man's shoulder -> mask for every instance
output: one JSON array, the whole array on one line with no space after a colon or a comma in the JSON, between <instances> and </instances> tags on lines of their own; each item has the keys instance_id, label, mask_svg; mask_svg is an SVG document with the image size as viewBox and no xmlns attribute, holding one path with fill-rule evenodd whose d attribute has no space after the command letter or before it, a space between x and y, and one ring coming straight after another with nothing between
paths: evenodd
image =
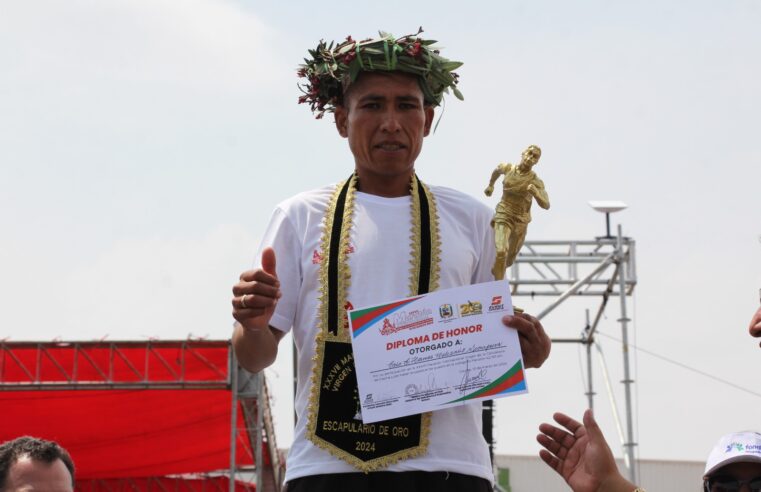
<instances>
[{"instance_id":1,"label":"man's shoulder","mask_svg":"<svg viewBox=\"0 0 761 492\"><path fill-rule=\"evenodd\" d=\"M295 214L322 209L326 207L335 189L335 184L331 184L323 187L301 192L286 199L281 202L275 207L288 215Z\"/></svg>"},{"instance_id":2,"label":"man's shoulder","mask_svg":"<svg viewBox=\"0 0 761 492\"><path fill-rule=\"evenodd\" d=\"M437 201L438 207L450 207L468 209L478 214L483 213L489 214L492 210L487 205L474 197L458 190L442 186L429 185L429 188L434 195Z\"/></svg>"}]
</instances>

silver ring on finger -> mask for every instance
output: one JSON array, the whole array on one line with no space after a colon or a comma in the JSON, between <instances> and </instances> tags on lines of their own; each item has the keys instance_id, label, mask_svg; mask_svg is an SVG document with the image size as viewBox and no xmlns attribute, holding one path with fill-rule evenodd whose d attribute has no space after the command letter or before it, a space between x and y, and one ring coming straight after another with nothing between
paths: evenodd
<instances>
[{"instance_id":1,"label":"silver ring on finger","mask_svg":"<svg viewBox=\"0 0 761 492\"><path fill-rule=\"evenodd\" d=\"M246 295L244 294L241 298L241 307L245 309L249 308L248 307L246 304Z\"/></svg>"}]
</instances>

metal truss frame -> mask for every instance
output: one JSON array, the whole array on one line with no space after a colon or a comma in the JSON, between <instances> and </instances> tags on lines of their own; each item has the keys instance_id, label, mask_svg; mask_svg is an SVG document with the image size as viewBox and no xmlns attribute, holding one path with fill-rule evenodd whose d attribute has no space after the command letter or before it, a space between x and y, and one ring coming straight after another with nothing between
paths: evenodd
<instances>
[{"instance_id":1,"label":"metal truss frame","mask_svg":"<svg viewBox=\"0 0 761 492\"><path fill-rule=\"evenodd\" d=\"M257 491L280 490L284 476L284 461L277 447L267 385L263 372L252 374L239 366L228 340L216 341L151 341L38 342L0 342L0 391L24 391L138 389L231 389L231 443L229 492L234 492L236 479L249 489L254 484ZM236 467L236 445L239 439L248 439L245 449L252 450L254 467ZM203 349L225 347L227 354L224 361L214 361L204 356ZM187 372L191 363L203 367L205 376L200 378ZM140 489L128 479L120 479L119 483L135 491ZM237 424L239 402L245 422L241 429ZM171 361L160 352L166 349L176 350ZM270 458L270 464L264 465L264 445ZM164 487L156 478L156 487ZM99 482L108 488L106 481ZM212 487L220 489L216 483Z\"/></svg>"},{"instance_id":2,"label":"metal truss frame","mask_svg":"<svg viewBox=\"0 0 761 492\"><path fill-rule=\"evenodd\" d=\"M587 350L587 395L591 409L593 404L591 349L599 322L611 297L618 297L620 302L620 315L618 319L622 332L622 347L624 367L624 388L626 404L627 430L626 440L623 444L630 478L633 483L637 483L634 455L635 444L633 434L631 386L634 382L630 375L628 333L628 323L626 297L631 296L637 283L635 240L622 235L622 225L618 225L617 236L606 235L592 240L570 241L526 241L509 272L512 296L544 296L556 298L535 317L542 319L570 297L597 297L601 299L594 321L590 323L587 310L587 324L580 337L575 339L553 339L553 343L579 343L585 345Z\"/></svg>"},{"instance_id":3,"label":"metal truss frame","mask_svg":"<svg viewBox=\"0 0 761 492\"><path fill-rule=\"evenodd\" d=\"M624 288L626 294L630 296L637 282L635 256L635 240L623 236L619 247L618 238L601 237L595 240L571 241L526 241L519 255L509 271L509 278L513 296L527 295L534 296L549 296L558 298L543 314L546 314L571 295L584 296L601 296L607 291L612 277L611 266L617 271L623 270ZM614 282L613 291L617 296L619 286Z\"/></svg>"},{"instance_id":4,"label":"metal truss frame","mask_svg":"<svg viewBox=\"0 0 761 492\"><path fill-rule=\"evenodd\" d=\"M0 391L27 390L110 389L222 389L230 387L229 355L224 365L211 361L202 354L201 349L229 346L227 341L189 341L153 341L141 342L131 341L93 342L0 342ZM202 380L187 377L186 368L191 360L197 364L203 364L214 377L207 377ZM170 361L160 353L160 349L176 349L178 354L175 361ZM34 351L33 364L18 355L22 351ZM11 381L4 375L11 369L24 376ZM134 363L136 350L144 362L141 367ZM72 356L62 357L62 349ZM121 368L127 370L117 370L117 365ZM82 376L85 371L89 376Z\"/></svg>"},{"instance_id":5,"label":"metal truss frame","mask_svg":"<svg viewBox=\"0 0 761 492\"><path fill-rule=\"evenodd\" d=\"M238 366L233 383L237 389L233 394L233 401L240 402L244 419L243 428L237 425L237 412L233 412L232 418L233 422L231 440L231 462L230 476L234 479L251 473L250 469L235 467L236 460L235 456L236 448L233 444L239 439L248 436L249 449L253 450L254 470L261 470L255 477L256 491L276 492L281 490L284 478L285 462L277 447L274 429L274 423L269 402L270 395L263 372L252 373ZM269 466L264 466L263 459L264 446L266 446L271 461ZM234 480L230 480L231 486L230 492L234 491ZM238 407L233 403L233 408Z\"/></svg>"}]
</instances>

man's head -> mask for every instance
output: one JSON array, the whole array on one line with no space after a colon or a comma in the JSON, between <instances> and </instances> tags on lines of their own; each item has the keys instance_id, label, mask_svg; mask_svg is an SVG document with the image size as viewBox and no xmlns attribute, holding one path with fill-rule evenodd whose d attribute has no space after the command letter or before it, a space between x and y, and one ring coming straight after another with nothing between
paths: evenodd
<instances>
[{"instance_id":1,"label":"man's head","mask_svg":"<svg viewBox=\"0 0 761 492\"><path fill-rule=\"evenodd\" d=\"M356 41L349 36L344 42L338 44L321 41L298 70L298 75L307 80L299 86L304 94L299 99L299 103L308 103L318 119L326 112L335 112L337 129L343 137L348 138L359 180L359 187L363 191L382 196L400 196L408 193L415 160L420 153L423 139L430 131L433 115L433 107L441 103L444 93L452 92L458 99L464 99L457 88L458 76L454 71L463 64L443 58L433 46L437 42L420 38L422 28L416 33L397 38L381 31L379 38Z\"/></svg>"},{"instance_id":2,"label":"man's head","mask_svg":"<svg viewBox=\"0 0 761 492\"><path fill-rule=\"evenodd\" d=\"M366 192L369 180L386 182L395 178L408 182L413 171L414 163L422 148L423 138L429 134L433 118L433 108L425 102L423 94L415 77L409 74L397 72L368 72L361 75L346 92L343 103L335 108L336 127L340 135L348 139L361 185Z\"/></svg>"},{"instance_id":3,"label":"man's head","mask_svg":"<svg viewBox=\"0 0 761 492\"><path fill-rule=\"evenodd\" d=\"M72 492L74 487L74 465L67 451L54 442L25 436L0 444L0 492Z\"/></svg>"},{"instance_id":4,"label":"man's head","mask_svg":"<svg viewBox=\"0 0 761 492\"><path fill-rule=\"evenodd\" d=\"M723 436L714 447L707 461L704 476L704 492L761 492L761 434L757 432L746 431Z\"/></svg>"},{"instance_id":5,"label":"man's head","mask_svg":"<svg viewBox=\"0 0 761 492\"><path fill-rule=\"evenodd\" d=\"M541 155L541 149L535 145L531 145L526 148L522 154L522 158L520 166L524 168L531 169L538 161Z\"/></svg>"},{"instance_id":6,"label":"man's head","mask_svg":"<svg viewBox=\"0 0 761 492\"><path fill-rule=\"evenodd\" d=\"M309 56L297 71L298 75L306 80L300 86L303 93L298 103L308 103L318 119L343 104L344 93L365 73L405 73L414 76L421 89L425 103L434 106L441 104L444 93L452 92L460 100L464 98L457 87L458 75L453 71L462 66L461 62L452 61L442 57L434 46L437 41L422 39L420 29L417 33L396 38L390 34L381 32L379 38L356 41L350 36L342 43L327 43L321 40L316 49L309 50Z\"/></svg>"}]
</instances>

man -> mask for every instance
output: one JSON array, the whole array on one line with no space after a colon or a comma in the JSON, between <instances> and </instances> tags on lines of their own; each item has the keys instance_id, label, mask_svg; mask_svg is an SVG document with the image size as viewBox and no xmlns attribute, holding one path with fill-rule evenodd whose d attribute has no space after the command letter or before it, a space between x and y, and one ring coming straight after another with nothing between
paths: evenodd
<instances>
[{"instance_id":1,"label":"man","mask_svg":"<svg viewBox=\"0 0 761 492\"><path fill-rule=\"evenodd\" d=\"M424 185L414 174L414 165L432 125L434 110L448 88L457 95L455 68L461 64L441 58L418 34L395 39L389 35L357 43L350 38L333 48L321 43L299 73L308 80L302 98L319 116L333 110L338 134L347 140L354 159L354 174L342 183L297 195L277 206L262 243L261 268L244 272L233 289L234 347L242 367L258 372L276 360L278 342L291 327L298 354L297 421L294 441L289 453L286 478L288 491L353 490L406 490L487 491L493 479L487 446L481 434L481 407L479 403L386 421L383 426L365 426L357 418L356 381L345 309L445 288L492 280L489 270L494 254L487 207L454 190ZM528 314L506 317L505 324L518 329L526 367L539 367L549 355L550 342L540 323Z\"/></svg>"},{"instance_id":2,"label":"man","mask_svg":"<svg viewBox=\"0 0 761 492\"><path fill-rule=\"evenodd\" d=\"M561 413L555 413L554 418L564 429L542 423L537 440L545 449L539 452L541 459L562 476L574 492L621 492L644 491L627 481L619 472L612 453L590 409L583 416L584 425ZM716 444L708 457L703 478L703 492L761 492L761 433L748 431L724 435Z\"/></svg>"},{"instance_id":3,"label":"man","mask_svg":"<svg viewBox=\"0 0 761 492\"><path fill-rule=\"evenodd\" d=\"M761 433L748 431L724 435L717 443L708 458L704 474L704 491L709 492L738 491L761 492Z\"/></svg>"},{"instance_id":4,"label":"man","mask_svg":"<svg viewBox=\"0 0 761 492\"><path fill-rule=\"evenodd\" d=\"M0 445L0 492L74 492L74 465L67 451L54 442L25 436L7 442Z\"/></svg>"},{"instance_id":5,"label":"man","mask_svg":"<svg viewBox=\"0 0 761 492\"><path fill-rule=\"evenodd\" d=\"M532 169L542 155L539 147L531 145L522 154L522 160L517 166L512 164L499 164L492 173L489 184L485 190L486 196L491 196L493 192L495 181L503 174L503 195L497 207L495 216L492 223L495 231L496 251L497 260L494 265L493 273L496 279L503 279L506 268L512 265L524 242L528 224L531 220L530 209L534 198L542 209L549 209L549 200L542 181L538 178Z\"/></svg>"}]
</instances>

